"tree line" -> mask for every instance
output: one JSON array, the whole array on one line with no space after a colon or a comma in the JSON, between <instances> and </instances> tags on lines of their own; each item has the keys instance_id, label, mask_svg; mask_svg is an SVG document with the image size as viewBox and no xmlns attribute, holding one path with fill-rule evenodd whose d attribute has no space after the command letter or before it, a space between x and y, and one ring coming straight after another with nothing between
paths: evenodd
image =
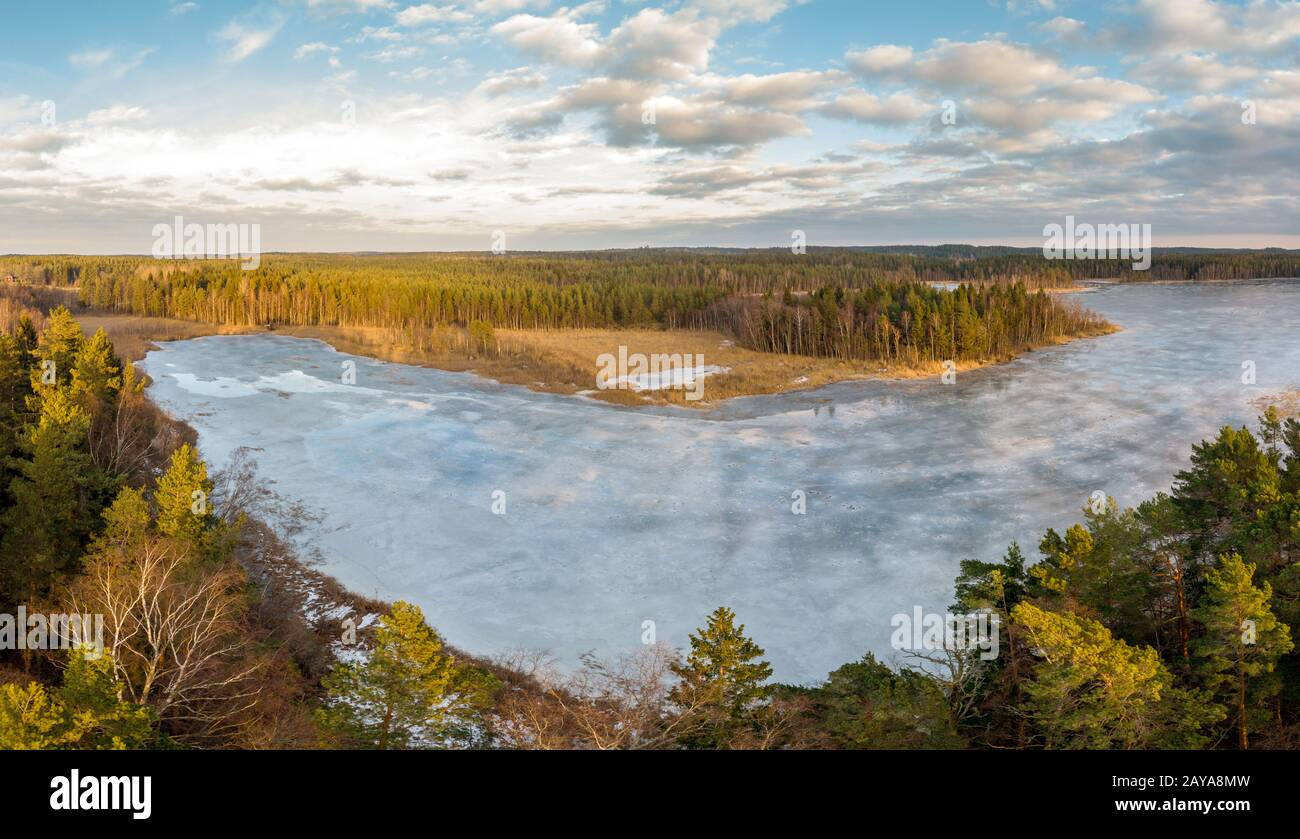
<instances>
[{"instance_id":1,"label":"tree line","mask_svg":"<svg viewBox=\"0 0 1300 839\"><path fill-rule=\"evenodd\" d=\"M101 257L78 268L55 262L49 273L75 276L80 303L95 310L235 325L336 325L420 331L445 326L532 329L651 327L722 330L750 349L845 358L911 362L1002 357L1067 336L1095 334L1108 327L1101 318L1015 282L958 285L951 290L911 278L911 272L894 270L914 257L851 253L822 256L664 253L642 260L620 255L525 255L489 258L475 255L336 257L322 255L268 256L257 271L244 271L231 261L174 262Z\"/></svg>"},{"instance_id":2,"label":"tree line","mask_svg":"<svg viewBox=\"0 0 1300 839\"><path fill-rule=\"evenodd\" d=\"M546 329L648 327L721 330L755 350L904 363L1001 358L1067 337L1097 334L1110 328L1103 320L1077 306L1032 293L1035 289L1072 286L1083 280L1209 280L1300 275L1300 255L1290 251L1159 251L1149 272L1135 272L1127 260L1048 260L1033 249L944 246L883 253L880 249L813 248L803 255L783 250L651 249L573 253L331 255L327 254L268 254L256 271L244 271L235 260L174 261L132 257L11 257L0 261L0 271L28 286L74 284L81 304L100 311L175 318L214 324L373 327L415 331L477 323L499 329Z\"/></svg>"},{"instance_id":3,"label":"tree line","mask_svg":"<svg viewBox=\"0 0 1300 839\"><path fill-rule=\"evenodd\" d=\"M1023 284L963 285L946 292L927 284L879 282L858 290L827 286L804 296L785 293L779 301L769 297L743 301L730 307L732 318L727 327L746 347L771 352L909 363L1002 358L1067 337L1100 334L1112 328L1104 319L1076 304L1062 304L1041 290L1030 293Z\"/></svg>"},{"instance_id":4,"label":"tree line","mask_svg":"<svg viewBox=\"0 0 1300 839\"><path fill-rule=\"evenodd\" d=\"M1151 269L1135 272L1129 259L1052 260L1044 257L1041 249L950 245L877 248L808 248L806 253L793 253L787 248L755 249L649 249L575 252L514 252L498 255L479 253L265 254L266 277L311 276L320 278L361 273L376 277L397 277L409 281L473 282L487 284L597 285L606 282L624 285L719 287L739 296L810 290L825 286L859 287L876 282L1023 282L1032 287L1069 285L1083 279L1154 280L1206 280L1300 276L1300 251L1276 249L1242 250L1154 249ZM0 257L0 274L34 284L69 284L108 275L121 281L139 273L162 281L173 275L195 272L197 265L223 275L241 273L232 261L160 260L142 257L50 255L25 257Z\"/></svg>"}]
</instances>

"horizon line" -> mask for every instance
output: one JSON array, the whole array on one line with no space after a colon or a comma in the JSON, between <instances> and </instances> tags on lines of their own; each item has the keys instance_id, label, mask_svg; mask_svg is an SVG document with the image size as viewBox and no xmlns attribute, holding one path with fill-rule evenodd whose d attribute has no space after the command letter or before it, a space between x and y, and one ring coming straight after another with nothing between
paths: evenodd
<instances>
[{"instance_id":1,"label":"horizon line","mask_svg":"<svg viewBox=\"0 0 1300 839\"><path fill-rule=\"evenodd\" d=\"M697 251L718 250L751 252L772 251L790 251L790 246L747 246L719 245L649 245L601 248L512 248L498 254L488 249L435 250L426 249L265 250L240 254L160 257L145 252L87 252L55 251L7 252L0 255L0 259L20 257L74 257L139 258L163 261L207 261L232 260L249 256L358 255L454 255L473 254L493 256L509 256L514 254L592 254L646 251ZM965 242L946 242L938 244L900 243L878 245L805 245L806 251L885 250L915 248L941 248L1006 249L1031 252L1044 250L1042 245L976 244ZM1214 252L1300 252L1300 248L1277 245L1247 246L1174 245L1151 245L1151 252L1183 250Z\"/></svg>"}]
</instances>

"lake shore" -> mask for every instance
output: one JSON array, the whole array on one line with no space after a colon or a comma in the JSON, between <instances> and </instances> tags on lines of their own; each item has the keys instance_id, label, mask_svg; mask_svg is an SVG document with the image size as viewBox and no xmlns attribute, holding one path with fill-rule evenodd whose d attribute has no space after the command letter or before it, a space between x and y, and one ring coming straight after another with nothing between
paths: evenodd
<instances>
[{"instance_id":1,"label":"lake shore","mask_svg":"<svg viewBox=\"0 0 1300 839\"><path fill-rule=\"evenodd\" d=\"M1284 418L1300 418L1300 388L1293 388L1276 395L1263 397L1253 400L1252 403L1262 412L1272 407Z\"/></svg>"},{"instance_id":2,"label":"lake shore","mask_svg":"<svg viewBox=\"0 0 1300 839\"><path fill-rule=\"evenodd\" d=\"M137 362L158 342L218 335L277 334L320 340L339 351L380 360L454 372L469 372L505 384L521 385L535 391L581 396L613 404L632 406L676 405L703 409L732 398L811 390L839 382L863 380L907 380L936 377L944 373L944 363L890 364L760 352L739 347L721 333L706 331L634 329L582 329L558 331L495 330L495 347L489 352L471 352L456 330L412 331L374 327L304 326L257 327L218 325L176 319L81 311L77 316L88 334L103 327L123 357ZM595 382L598 356L607 353L617 355L623 346L628 354L688 354L727 371L704 378L703 399L686 400L687 390L597 389ZM1011 361L1027 352L1118 332L1120 327L1108 324L1106 328L1075 334L1004 357L956 362L956 373Z\"/></svg>"},{"instance_id":3,"label":"lake shore","mask_svg":"<svg viewBox=\"0 0 1300 839\"><path fill-rule=\"evenodd\" d=\"M358 388L338 385L339 356L324 343L288 341L269 332L247 341L176 341L149 356L152 398L173 415L191 421L211 462L224 465L237 448L252 447L270 487L319 516L323 526L304 531L301 548L344 587L380 600L404 599L419 604L451 645L490 658L524 645L570 664L589 649L610 657L638 642L642 619L655 620L659 637L679 646L717 604L728 604L765 641L778 679L795 684L815 680L867 651L890 654L890 616L914 608L945 609L962 558L997 559L1012 541L1033 545L1048 528L1065 529L1099 487L1128 507L1168 489L1194 441L1212 438L1223 425L1250 425L1259 412L1251 400L1296 386L1300 285L1275 284L1188 288L1145 286L1095 297L1097 312L1126 329L1110 338L1037 354L938 386L936 382L851 384L805 396L724 404L715 412L606 410L587 399L554 399L488 381L357 359ZM232 378L257 386L253 395L222 399L191 385L196 378L207 383ZM1243 386L1238 365L1243 353L1262 362L1258 386ZM319 382L296 387L281 378L300 370ZM498 489L510 503L503 517L490 508ZM790 507L799 497L808 500L806 517Z\"/></svg>"}]
</instances>

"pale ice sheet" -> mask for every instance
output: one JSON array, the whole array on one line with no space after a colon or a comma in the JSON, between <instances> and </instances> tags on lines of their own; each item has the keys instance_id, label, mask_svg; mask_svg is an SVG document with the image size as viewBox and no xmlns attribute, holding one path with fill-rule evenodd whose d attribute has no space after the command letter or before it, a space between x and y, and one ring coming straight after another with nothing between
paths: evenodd
<instances>
[{"instance_id":1,"label":"pale ice sheet","mask_svg":"<svg viewBox=\"0 0 1300 839\"><path fill-rule=\"evenodd\" d=\"M1300 282L1232 284L1119 286L1087 295L1084 301L1125 328L1118 334L1029 354L1009 364L961 374L953 386L930 381L845 383L801 394L733 400L711 411L618 407L496 384L468 375L390 364L336 352L322 343L272 335L215 337L165 344L146 359L156 401L197 427L206 457L221 466L239 446L249 446L274 490L324 514L300 539L304 548L320 549L327 571L360 593L415 601L453 644L488 655L519 647L548 650L570 665L582 651L618 652L640 643L642 620L655 620L659 638L680 646L716 605L731 605L767 652L779 678L809 682L870 649L890 660L890 618L896 613L948 607L956 565L963 557L997 558L1015 538L1032 558L1044 530L1075 522L1090 493L1099 488L1131 505L1168 486L1194 443L1224 424L1253 421L1252 399L1300 384ZM790 512L795 490L807 492L807 515ZM1256 362L1257 385L1240 382L1244 360ZM340 383L343 361L356 364L356 385ZM505 491L506 515L491 512L495 490Z\"/></svg>"}]
</instances>

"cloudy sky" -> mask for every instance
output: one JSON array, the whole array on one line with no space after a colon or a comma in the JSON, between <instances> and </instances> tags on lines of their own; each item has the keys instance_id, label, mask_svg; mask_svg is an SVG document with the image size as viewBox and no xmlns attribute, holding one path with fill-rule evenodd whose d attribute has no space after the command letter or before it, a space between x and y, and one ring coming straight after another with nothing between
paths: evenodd
<instances>
[{"instance_id":1,"label":"cloudy sky","mask_svg":"<svg viewBox=\"0 0 1300 839\"><path fill-rule=\"evenodd\" d=\"M811 245L967 242L1041 245L1043 226L1072 213L1079 221L1152 224L1156 245L1300 246L1300 2L1179 0L603 0L563 6L549 0L330 0L5 3L0 76L0 252L147 253L154 225L182 214L188 222L260 223L263 250L486 250L499 229L511 249L631 247L646 245L784 246L801 229Z\"/></svg>"}]
</instances>

